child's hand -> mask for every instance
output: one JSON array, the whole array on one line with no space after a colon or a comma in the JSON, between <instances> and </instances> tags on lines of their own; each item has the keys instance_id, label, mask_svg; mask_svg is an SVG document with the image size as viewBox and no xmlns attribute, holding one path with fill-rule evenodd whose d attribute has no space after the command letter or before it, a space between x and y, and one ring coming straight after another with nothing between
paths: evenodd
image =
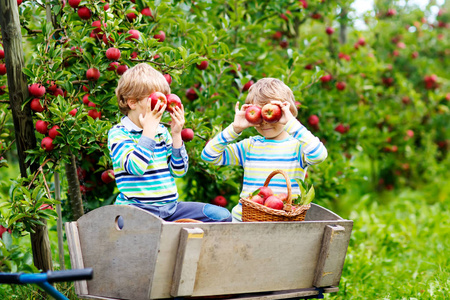
<instances>
[{"instance_id":1,"label":"child's hand","mask_svg":"<svg viewBox=\"0 0 450 300\"><path fill-rule=\"evenodd\" d=\"M271 103L276 104L280 106L282 110L282 116L280 120L279 121L280 124L284 125L288 123L294 117L290 110L290 103L288 102L275 101L271 101Z\"/></svg>"},{"instance_id":2,"label":"child's hand","mask_svg":"<svg viewBox=\"0 0 450 300\"><path fill-rule=\"evenodd\" d=\"M171 118L172 118L171 125L171 133L172 135L181 134L181 132L183 128L185 123L184 112L184 108L182 105L181 110L177 105L174 109L174 112L170 114Z\"/></svg>"},{"instance_id":3,"label":"child's hand","mask_svg":"<svg viewBox=\"0 0 450 300\"><path fill-rule=\"evenodd\" d=\"M151 101L147 101L147 105L145 115L141 114L139 116L139 120L141 125L143 129L143 135L153 139L156 135L157 128L159 124L164 111L167 105L159 100L152 111L151 106Z\"/></svg>"},{"instance_id":4,"label":"child's hand","mask_svg":"<svg viewBox=\"0 0 450 300\"><path fill-rule=\"evenodd\" d=\"M235 132L239 134L240 133L245 129L255 125L248 122L245 117L245 112L248 107L252 105L248 104L244 104L240 110L239 107L239 102L237 102L235 106L235 117L233 123L233 128Z\"/></svg>"}]
</instances>

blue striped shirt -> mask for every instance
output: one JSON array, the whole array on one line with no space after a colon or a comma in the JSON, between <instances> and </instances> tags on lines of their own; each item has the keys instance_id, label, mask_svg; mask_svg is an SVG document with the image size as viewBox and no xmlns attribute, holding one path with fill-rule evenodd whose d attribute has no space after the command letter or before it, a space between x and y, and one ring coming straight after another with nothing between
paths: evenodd
<instances>
[{"instance_id":1,"label":"blue striped shirt","mask_svg":"<svg viewBox=\"0 0 450 300\"><path fill-rule=\"evenodd\" d=\"M112 159L116 183L120 192L116 200L115 204L124 204L141 203L159 206L177 201L178 199L178 193L174 178L181 177L186 174L188 167L188 157L184 145L179 149L172 148L172 139L168 131L163 125L159 124L155 139L151 139L142 135L142 129L135 125L129 118L125 116L120 123L111 128L108 134L108 148Z\"/></svg>"}]
</instances>

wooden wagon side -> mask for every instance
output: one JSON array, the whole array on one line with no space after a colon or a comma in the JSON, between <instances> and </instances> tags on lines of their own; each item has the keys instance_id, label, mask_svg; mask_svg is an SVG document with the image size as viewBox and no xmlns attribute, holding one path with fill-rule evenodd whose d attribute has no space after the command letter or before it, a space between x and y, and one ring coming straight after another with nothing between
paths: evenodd
<instances>
[{"instance_id":1,"label":"wooden wagon side","mask_svg":"<svg viewBox=\"0 0 450 300\"><path fill-rule=\"evenodd\" d=\"M199 297L204 296L230 295L230 299L260 299L263 292L266 299L280 299L290 295L296 297L316 295L320 292L332 292L337 290L353 223L315 204L307 214L305 222L231 223L169 223L144 211L130 206L106 206L88 213L77 221L66 224L72 268L93 267L95 275L93 281L76 285L76 291L81 297L107 299L161 299L185 296ZM123 220L123 229L119 228L117 220L120 215ZM325 288L320 291L315 288Z\"/></svg>"}]
</instances>

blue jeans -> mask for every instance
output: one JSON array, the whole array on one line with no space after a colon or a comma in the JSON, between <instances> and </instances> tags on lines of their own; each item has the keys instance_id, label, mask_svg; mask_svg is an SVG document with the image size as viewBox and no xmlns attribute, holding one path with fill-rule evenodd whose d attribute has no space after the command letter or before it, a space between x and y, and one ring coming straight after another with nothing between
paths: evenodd
<instances>
[{"instance_id":1,"label":"blue jeans","mask_svg":"<svg viewBox=\"0 0 450 300\"><path fill-rule=\"evenodd\" d=\"M231 214L226 208L210 204L198 202L177 202L179 201L161 206L156 206L148 204L139 203L131 204L132 205L145 210L167 221L173 221L186 218L193 219L204 222L231 222L232 219Z\"/></svg>"}]
</instances>

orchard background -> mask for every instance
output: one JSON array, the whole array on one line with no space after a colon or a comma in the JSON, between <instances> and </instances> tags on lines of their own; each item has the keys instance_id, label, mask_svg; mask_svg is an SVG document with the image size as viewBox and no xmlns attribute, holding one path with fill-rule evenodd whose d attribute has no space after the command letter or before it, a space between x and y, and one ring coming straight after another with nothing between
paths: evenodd
<instances>
[{"instance_id":1,"label":"orchard background","mask_svg":"<svg viewBox=\"0 0 450 300\"><path fill-rule=\"evenodd\" d=\"M70 221L99 206L112 204L118 192L113 179L106 171L112 168L107 146L107 131L121 118L114 91L121 74L137 63L146 62L165 74L173 92L181 97L186 111L186 127L194 130L193 140L185 140L190 158L189 173L177 182L182 200L212 202L218 196L223 196L229 210L238 202L242 173L239 168L218 168L202 162L200 154L206 142L233 121L235 101L244 102L249 85L264 77L277 77L291 87L298 102L298 119L325 143L329 154L326 161L308 170L307 180L316 187L316 203L356 221L338 294L325 296L330 299L446 299L450 293L450 260L444 252L450 248L449 194L450 102L449 61L450 53L450 4L446 1L427 1L421 8L406 1L376 0L373 8L357 19L351 0L211 1L151 1L9 0L2 3L1 19L16 12L24 51L14 53L23 59L22 75L25 84L10 88L12 61L7 58L7 30L3 21L0 51L0 235L0 272L12 272L70 268L67 246L57 235L59 203L63 222ZM11 299L34 299L42 297L32 286L3 286L0 294ZM31 144L24 159L18 155L18 130L25 130ZM12 117L18 106L33 125L20 129ZM71 285L59 285L71 299L77 299ZM40 263L36 251L48 251L47 262ZM256 134L254 130L246 130L242 138ZM164 115L163 122L168 127L171 117Z\"/></svg>"}]
</instances>

